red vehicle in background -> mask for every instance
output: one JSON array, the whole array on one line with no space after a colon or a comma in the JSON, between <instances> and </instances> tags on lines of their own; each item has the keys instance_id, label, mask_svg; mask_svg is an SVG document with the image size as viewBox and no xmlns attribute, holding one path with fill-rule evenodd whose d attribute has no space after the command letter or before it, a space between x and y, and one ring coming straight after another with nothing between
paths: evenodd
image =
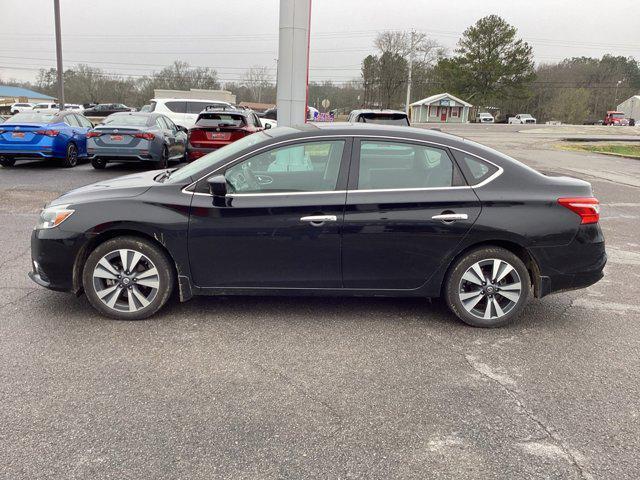
<instances>
[{"instance_id":1,"label":"red vehicle in background","mask_svg":"<svg viewBox=\"0 0 640 480\"><path fill-rule=\"evenodd\" d=\"M207 108L198 115L195 126L188 131L187 156L188 161L192 161L229 144L246 136L264 129L258 117L253 111L238 109L231 107L212 106ZM269 124L264 128L270 128Z\"/></svg>"},{"instance_id":2,"label":"red vehicle in background","mask_svg":"<svg viewBox=\"0 0 640 480\"><path fill-rule=\"evenodd\" d=\"M615 111L607 111L603 124L605 125L624 126L629 126L629 119L625 118L625 114L623 112Z\"/></svg>"}]
</instances>

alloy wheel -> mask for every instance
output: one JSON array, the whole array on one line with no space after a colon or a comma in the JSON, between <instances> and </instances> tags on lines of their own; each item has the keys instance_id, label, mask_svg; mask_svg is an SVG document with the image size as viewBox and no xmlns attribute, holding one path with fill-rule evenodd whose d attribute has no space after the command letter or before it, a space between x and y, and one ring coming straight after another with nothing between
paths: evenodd
<instances>
[{"instance_id":1,"label":"alloy wheel","mask_svg":"<svg viewBox=\"0 0 640 480\"><path fill-rule=\"evenodd\" d=\"M160 285L160 278L158 270L152 261L145 255L140 252L129 249L119 249L104 255L97 263L92 274L93 286L98 297L102 303L111 309L122 312L136 312L146 307L156 298Z\"/></svg>"},{"instance_id":2,"label":"alloy wheel","mask_svg":"<svg viewBox=\"0 0 640 480\"><path fill-rule=\"evenodd\" d=\"M504 260L494 258L481 260L475 263L468 268L461 278L458 291L460 301L467 312L478 318L487 320L500 318L506 315L516 306L522 295L522 284L519 274L513 266Z\"/></svg>"}]
</instances>

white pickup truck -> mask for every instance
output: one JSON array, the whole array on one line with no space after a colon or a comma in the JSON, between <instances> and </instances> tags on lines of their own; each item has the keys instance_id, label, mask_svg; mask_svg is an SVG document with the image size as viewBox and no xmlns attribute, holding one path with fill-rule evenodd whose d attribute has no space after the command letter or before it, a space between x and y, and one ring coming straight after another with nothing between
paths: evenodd
<instances>
[{"instance_id":1,"label":"white pickup truck","mask_svg":"<svg viewBox=\"0 0 640 480\"><path fill-rule=\"evenodd\" d=\"M518 114L513 117L508 118L508 123L511 124L536 124L537 122L535 118L529 114Z\"/></svg>"}]
</instances>

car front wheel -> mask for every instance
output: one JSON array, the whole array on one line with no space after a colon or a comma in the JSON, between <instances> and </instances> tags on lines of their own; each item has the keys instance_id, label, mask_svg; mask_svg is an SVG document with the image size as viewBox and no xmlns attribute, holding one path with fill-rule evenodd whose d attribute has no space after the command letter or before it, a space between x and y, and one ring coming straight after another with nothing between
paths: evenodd
<instances>
[{"instance_id":1,"label":"car front wheel","mask_svg":"<svg viewBox=\"0 0 640 480\"><path fill-rule=\"evenodd\" d=\"M83 287L88 299L94 308L106 316L121 320L139 320L149 317L159 310L168 300L172 292L175 279L170 261L160 248L148 241L137 237L124 236L111 239L101 244L89 255L83 270Z\"/></svg>"},{"instance_id":2,"label":"car front wheel","mask_svg":"<svg viewBox=\"0 0 640 480\"><path fill-rule=\"evenodd\" d=\"M455 264L446 279L445 290L446 301L451 311L467 324L477 327L498 327L507 324L521 313L530 296L531 284L527 269L521 259L508 250L497 247L483 247L469 252Z\"/></svg>"}]
</instances>

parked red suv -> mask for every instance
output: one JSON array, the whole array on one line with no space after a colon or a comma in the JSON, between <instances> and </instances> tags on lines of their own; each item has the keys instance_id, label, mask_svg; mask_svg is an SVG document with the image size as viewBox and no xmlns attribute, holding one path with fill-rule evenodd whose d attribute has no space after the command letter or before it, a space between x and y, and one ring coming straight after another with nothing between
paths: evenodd
<instances>
[{"instance_id":1,"label":"parked red suv","mask_svg":"<svg viewBox=\"0 0 640 480\"><path fill-rule=\"evenodd\" d=\"M629 119L625 118L625 114L623 112L615 111L608 111L604 119L604 125L626 126L629 125Z\"/></svg>"},{"instance_id":2,"label":"parked red suv","mask_svg":"<svg viewBox=\"0 0 640 480\"><path fill-rule=\"evenodd\" d=\"M188 134L187 155L188 161L192 161L248 135L263 130L262 124L256 114L250 110L241 110L227 107L213 106L206 109L199 114L194 127L189 130ZM270 128L269 124L264 128Z\"/></svg>"}]
</instances>

